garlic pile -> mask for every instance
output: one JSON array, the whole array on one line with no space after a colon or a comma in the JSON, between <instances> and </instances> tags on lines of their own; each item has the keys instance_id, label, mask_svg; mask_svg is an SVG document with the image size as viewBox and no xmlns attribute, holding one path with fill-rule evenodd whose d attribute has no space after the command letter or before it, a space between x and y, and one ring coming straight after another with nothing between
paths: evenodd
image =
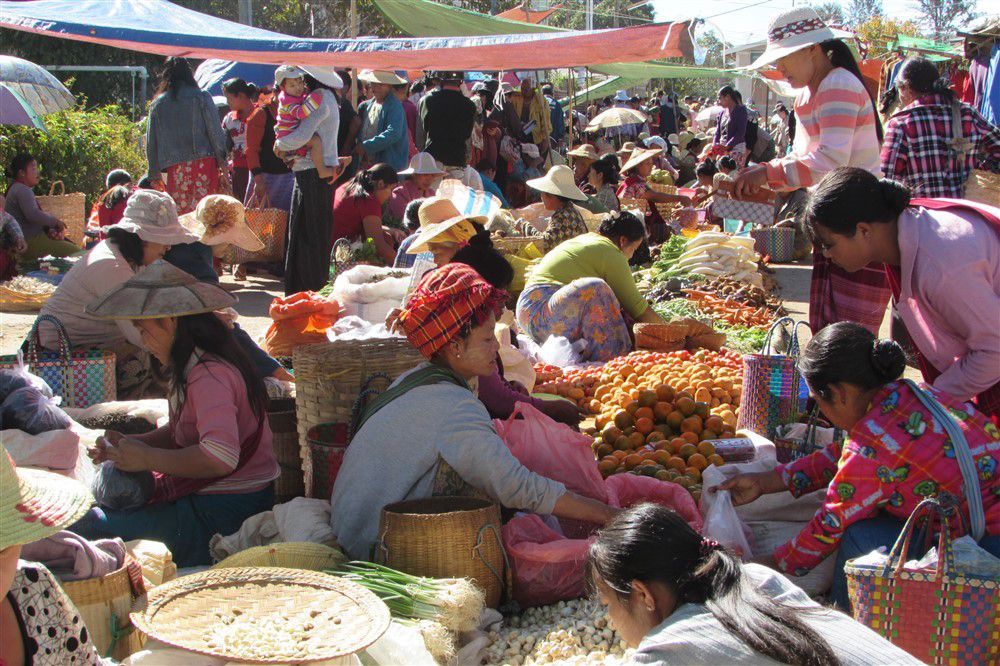
<instances>
[{"instance_id":1,"label":"garlic pile","mask_svg":"<svg viewBox=\"0 0 1000 666\"><path fill-rule=\"evenodd\" d=\"M606 610L599 604L589 599L578 599L526 610L520 615L509 618L501 629L491 632L492 645L486 649L485 664L501 666L526 666L534 664L603 664L611 666L628 663L633 653L610 625Z\"/></svg>"},{"instance_id":2,"label":"garlic pile","mask_svg":"<svg viewBox=\"0 0 1000 666\"><path fill-rule=\"evenodd\" d=\"M27 276L17 276L0 285L14 292L29 295L50 295L55 292L56 286L50 283Z\"/></svg>"}]
</instances>

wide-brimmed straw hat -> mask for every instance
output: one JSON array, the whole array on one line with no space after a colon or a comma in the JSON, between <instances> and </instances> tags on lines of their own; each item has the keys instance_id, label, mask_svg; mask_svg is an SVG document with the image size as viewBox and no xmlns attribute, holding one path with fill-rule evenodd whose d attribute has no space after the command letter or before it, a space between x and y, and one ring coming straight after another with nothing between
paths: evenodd
<instances>
[{"instance_id":1,"label":"wide-brimmed straw hat","mask_svg":"<svg viewBox=\"0 0 1000 666\"><path fill-rule=\"evenodd\" d=\"M653 149L638 149L632 152L631 156L629 158L622 166L620 170L621 173L625 173L639 164L645 161L653 158L661 154L662 150L658 148Z\"/></svg>"},{"instance_id":2,"label":"wide-brimmed straw hat","mask_svg":"<svg viewBox=\"0 0 1000 666\"><path fill-rule=\"evenodd\" d=\"M200 239L179 224L175 202L168 194L154 190L141 189L134 192L129 198L122 218L118 223L105 228L105 231L112 229L119 229L136 234L144 241L167 245L171 245L195 242Z\"/></svg>"},{"instance_id":3,"label":"wide-brimmed straw hat","mask_svg":"<svg viewBox=\"0 0 1000 666\"><path fill-rule=\"evenodd\" d=\"M408 168L398 172L398 175L437 175L445 172L438 164L433 156L425 152L418 152L411 158Z\"/></svg>"},{"instance_id":4,"label":"wide-brimmed straw hat","mask_svg":"<svg viewBox=\"0 0 1000 666\"><path fill-rule=\"evenodd\" d=\"M106 319L153 319L184 316L216 311L234 305L238 300L217 284L199 280L164 260L160 259L143 268L127 281L87 305L84 311L93 316Z\"/></svg>"},{"instance_id":5,"label":"wide-brimmed straw hat","mask_svg":"<svg viewBox=\"0 0 1000 666\"><path fill-rule=\"evenodd\" d=\"M212 193L200 200L195 210L180 217L179 222L189 231L199 237L202 243L211 246L230 244L250 252L258 252L266 246L253 231L246 225L244 205L234 197Z\"/></svg>"},{"instance_id":6,"label":"wide-brimmed straw hat","mask_svg":"<svg viewBox=\"0 0 1000 666\"><path fill-rule=\"evenodd\" d=\"M418 217L421 229L408 249L407 254L418 254L427 250L430 243L452 243L461 244L471 239L478 231L475 225L485 225L489 219L485 216L470 216L461 214L451 199L435 195L424 200L418 210Z\"/></svg>"},{"instance_id":7,"label":"wide-brimmed straw hat","mask_svg":"<svg viewBox=\"0 0 1000 666\"><path fill-rule=\"evenodd\" d=\"M588 198L576 185L573 170L565 165L552 166L545 176L525 181L527 186L539 191L578 201L584 201Z\"/></svg>"},{"instance_id":8,"label":"wide-brimmed straw hat","mask_svg":"<svg viewBox=\"0 0 1000 666\"><path fill-rule=\"evenodd\" d=\"M590 144L582 144L567 152L567 157L578 157L595 161L599 159L599 156L595 147Z\"/></svg>"},{"instance_id":9,"label":"wide-brimmed straw hat","mask_svg":"<svg viewBox=\"0 0 1000 666\"><path fill-rule=\"evenodd\" d=\"M358 80L370 83L376 83L392 85L400 85L408 82L391 71L365 69L360 72L358 76Z\"/></svg>"},{"instance_id":10,"label":"wide-brimmed straw hat","mask_svg":"<svg viewBox=\"0 0 1000 666\"><path fill-rule=\"evenodd\" d=\"M75 480L46 471L30 469L16 469L5 447L0 454L0 551L15 545L22 545L49 537L75 522L90 508L94 500L88 489Z\"/></svg>"},{"instance_id":11,"label":"wide-brimmed straw hat","mask_svg":"<svg viewBox=\"0 0 1000 666\"><path fill-rule=\"evenodd\" d=\"M752 64L742 69L758 69L771 64L784 57L804 48L831 40L853 37L853 33L829 28L814 8L806 6L792 9L777 15L769 25L766 50Z\"/></svg>"},{"instance_id":12,"label":"wide-brimmed straw hat","mask_svg":"<svg viewBox=\"0 0 1000 666\"><path fill-rule=\"evenodd\" d=\"M345 85L343 80L333 67L315 66L301 67L301 69L321 83L335 89L343 89Z\"/></svg>"}]
</instances>

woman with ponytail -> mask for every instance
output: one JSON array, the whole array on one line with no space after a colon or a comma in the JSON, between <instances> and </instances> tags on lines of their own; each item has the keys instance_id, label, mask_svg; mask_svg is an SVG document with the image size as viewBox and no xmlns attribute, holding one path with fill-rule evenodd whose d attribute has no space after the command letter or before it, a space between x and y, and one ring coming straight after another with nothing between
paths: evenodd
<instances>
[{"instance_id":1,"label":"woman with ponytail","mask_svg":"<svg viewBox=\"0 0 1000 666\"><path fill-rule=\"evenodd\" d=\"M1000 209L980 204L933 199L911 199L909 191L894 181L880 180L865 170L845 167L828 175L815 189L805 207L804 219L820 254L844 271L851 274L871 264L884 265L897 304L896 309L913 342L926 382L962 401L974 399L980 410L996 421L1000 418L1000 217Z\"/></svg>"},{"instance_id":2,"label":"woman with ponytail","mask_svg":"<svg viewBox=\"0 0 1000 666\"><path fill-rule=\"evenodd\" d=\"M739 199L766 186L790 195L797 190L813 186L827 173L840 166L854 166L881 176L879 156L882 134L873 97L866 87L851 48L839 38L848 34L828 28L812 7L800 7L779 14L770 24L766 51L752 66L758 69L773 65L792 87L799 90L794 109L798 124L790 154L741 170L734 186L734 197ZM890 292L881 266L871 266L850 275L833 265L817 252L811 281L809 323L815 332L836 321L855 321L875 333L879 330L889 300Z\"/></svg>"},{"instance_id":3,"label":"woman with ponytail","mask_svg":"<svg viewBox=\"0 0 1000 666\"><path fill-rule=\"evenodd\" d=\"M972 170L981 166L994 171L1000 170L1000 128L989 123L978 111L958 100L945 79L941 78L936 66L924 57L916 57L904 62L895 80L895 85L902 107L888 122L881 153L881 164L885 177L905 184L915 196L963 198L967 179Z\"/></svg>"},{"instance_id":4,"label":"woman with ponytail","mask_svg":"<svg viewBox=\"0 0 1000 666\"><path fill-rule=\"evenodd\" d=\"M779 570L802 576L831 554L837 553L830 599L842 609L849 609L844 565L848 560L895 543L909 514L927 497L949 495L958 499L963 516L969 517L963 478L954 447L944 425L920 399L918 391L947 408L963 432L976 467L985 518L985 534L979 546L1000 557L1000 431L989 419L970 405L935 388L898 380L905 369L905 355L897 343L879 339L858 324L843 322L824 328L809 342L797 365L821 411L833 424L849 433L843 443L836 441L820 451L767 472L740 475L708 491L729 490L736 505L749 503L763 494L788 491L796 497L827 487L825 502L809 524L794 538L773 553ZM996 302L982 304L996 319ZM920 556L911 547L910 558Z\"/></svg>"},{"instance_id":5,"label":"woman with ponytail","mask_svg":"<svg viewBox=\"0 0 1000 666\"><path fill-rule=\"evenodd\" d=\"M742 564L738 558L714 541L703 538L672 510L655 504L640 504L621 513L600 532L588 553L588 571L592 587L605 605L615 628L629 646L636 647L633 664L693 664L774 663L809 665L914 664L919 662L872 631L844 615L817 605L808 595L774 570L755 564Z\"/></svg>"},{"instance_id":6,"label":"woman with ponytail","mask_svg":"<svg viewBox=\"0 0 1000 666\"><path fill-rule=\"evenodd\" d=\"M333 201L333 225L332 242L344 238L352 243L372 239L379 255L386 265L392 265L396 257L396 245L391 232L382 226L382 207L389 199L398 181L398 174L391 165L380 163L360 171L352 178L337 188Z\"/></svg>"}]
</instances>

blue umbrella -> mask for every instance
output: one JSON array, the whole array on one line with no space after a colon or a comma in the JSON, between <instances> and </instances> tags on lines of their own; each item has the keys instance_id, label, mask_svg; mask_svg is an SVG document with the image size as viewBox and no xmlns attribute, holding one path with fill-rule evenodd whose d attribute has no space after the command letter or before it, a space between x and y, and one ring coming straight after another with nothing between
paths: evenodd
<instances>
[{"instance_id":1,"label":"blue umbrella","mask_svg":"<svg viewBox=\"0 0 1000 666\"><path fill-rule=\"evenodd\" d=\"M22 97L4 84L0 84L0 125L17 125L32 126L45 132L45 127L40 117Z\"/></svg>"},{"instance_id":2,"label":"blue umbrella","mask_svg":"<svg viewBox=\"0 0 1000 666\"><path fill-rule=\"evenodd\" d=\"M0 55L0 82L19 97L34 113L40 116L73 108L76 103L72 94L61 82L45 69L35 63L11 56Z\"/></svg>"}]
</instances>

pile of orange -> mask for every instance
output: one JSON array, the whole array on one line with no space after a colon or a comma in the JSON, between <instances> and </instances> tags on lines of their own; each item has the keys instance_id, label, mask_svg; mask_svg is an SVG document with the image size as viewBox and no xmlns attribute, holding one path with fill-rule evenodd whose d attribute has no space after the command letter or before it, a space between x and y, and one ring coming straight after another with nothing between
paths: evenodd
<instances>
[{"instance_id":1,"label":"pile of orange","mask_svg":"<svg viewBox=\"0 0 1000 666\"><path fill-rule=\"evenodd\" d=\"M708 440L733 437L736 423L735 413L713 414L708 404L694 400L688 391L675 391L669 384L661 384L652 389L641 390L638 396L616 410L609 421L600 423L595 437L594 448L599 470L605 478L614 474L630 472L677 483L688 489L697 501L701 493L701 472L711 464L722 465L724 461Z\"/></svg>"}]
</instances>

